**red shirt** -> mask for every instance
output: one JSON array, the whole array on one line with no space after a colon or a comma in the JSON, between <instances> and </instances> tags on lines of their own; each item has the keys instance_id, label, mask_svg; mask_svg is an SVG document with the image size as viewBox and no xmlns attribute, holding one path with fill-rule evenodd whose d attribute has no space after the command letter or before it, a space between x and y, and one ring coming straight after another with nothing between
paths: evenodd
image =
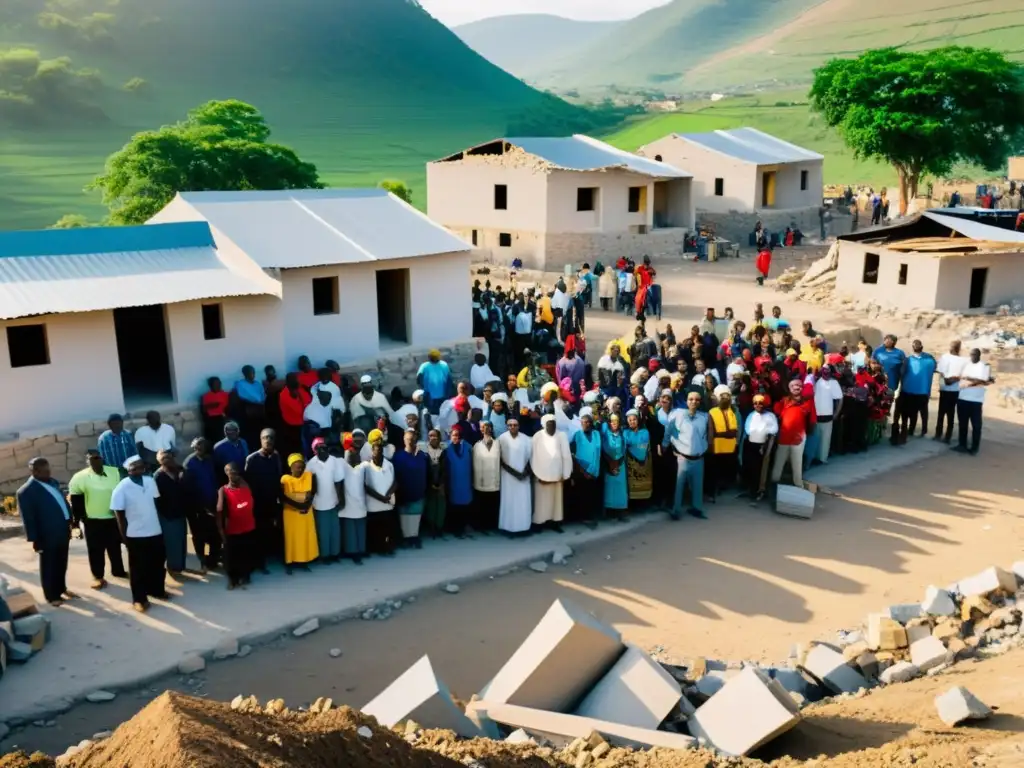
<instances>
[{"instance_id":1,"label":"red shirt","mask_svg":"<svg viewBox=\"0 0 1024 768\"><path fill-rule=\"evenodd\" d=\"M812 401L806 399L797 404L791 397L787 397L782 401L775 404L775 412L779 420L779 445L798 445L806 436L807 429L817 423L816 415Z\"/></svg>"},{"instance_id":2,"label":"red shirt","mask_svg":"<svg viewBox=\"0 0 1024 768\"><path fill-rule=\"evenodd\" d=\"M255 529L255 523L253 515L254 500L251 491L248 487L242 487L234 488L227 484L224 488L225 504L224 512L225 520L225 534L232 535L248 533Z\"/></svg>"},{"instance_id":3,"label":"red shirt","mask_svg":"<svg viewBox=\"0 0 1024 768\"><path fill-rule=\"evenodd\" d=\"M285 424L292 426L302 426L304 422L304 409L312 400L311 394L301 387L297 391L297 396L293 396L287 387L280 392L279 400L281 415Z\"/></svg>"},{"instance_id":4,"label":"red shirt","mask_svg":"<svg viewBox=\"0 0 1024 768\"><path fill-rule=\"evenodd\" d=\"M224 416L229 403L229 394L222 390L217 392L210 391L204 394L201 399L204 413L208 416L213 417Z\"/></svg>"},{"instance_id":5,"label":"red shirt","mask_svg":"<svg viewBox=\"0 0 1024 768\"><path fill-rule=\"evenodd\" d=\"M318 371L314 369L310 369L309 371L303 372L297 372L298 381L301 387L308 391L319 381L319 376Z\"/></svg>"}]
</instances>

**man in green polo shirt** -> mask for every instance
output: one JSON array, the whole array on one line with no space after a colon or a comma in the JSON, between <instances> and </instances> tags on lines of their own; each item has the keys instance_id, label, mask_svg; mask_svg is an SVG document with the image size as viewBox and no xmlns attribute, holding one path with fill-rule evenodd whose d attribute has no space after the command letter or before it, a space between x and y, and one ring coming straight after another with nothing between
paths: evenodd
<instances>
[{"instance_id":1,"label":"man in green polo shirt","mask_svg":"<svg viewBox=\"0 0 1024 768\"><path fill-rule=\"evenodd\" d=\"M92 589L102 589L108 585L104 577L105 557L109 557L112 577L124 578L128 576L123 563L121 547L122 541L114 514L111 510L111 495L121 479L118 469L104 465L102 457L97 450L91 449L85 452L89 466L74 475L69 485L70 497L75 523L84 523L90 569L93 577Z\"/></svg>"}]
</instances>

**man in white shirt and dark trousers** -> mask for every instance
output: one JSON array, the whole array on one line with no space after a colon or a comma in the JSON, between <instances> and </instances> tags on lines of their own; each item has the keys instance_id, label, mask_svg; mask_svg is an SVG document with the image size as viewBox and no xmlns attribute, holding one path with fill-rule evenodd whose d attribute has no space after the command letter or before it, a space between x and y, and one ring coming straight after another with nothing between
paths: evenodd
<instances>
[{"instance_id":1,"label":"man in white shirt and dark trousers","mask_svg":"<svg viewBox=\"0 0 1024 768\"><path fill-rule=\"evenodd\" d=\"M134 610L141 613L149 610L149 597L165 600L171 599L165 588L165 567L166 555L163 536L155 503L160 494L152 477L145 475L145 463L140 456L132 456L125 463L128 474L112 492L111 508L115 515L121 535L128 549L130 585Z\"/></svg>"},{"instance_id":2,"label":"man in white shirt and dark trousers","mask_svg":"<svg viewBox=\"0 0 1024 768\"><path fill-rule=\"evenodd\" d=\"M147 424L139 428L135 434L135 438L138 454L144 462L149 473L153 472L160 467L155 455L160 451L164 450L174 452L176 448L176 436L174 428L168 424L162 423L161 416L158 411L149 411L146 415Z\"/></svg>"},{"instance_id":3,"label":"man in white shirt and dark trousers","mask_svg":"<svg viewBox=\"0 0 1024 768\"><path fill-rule=\"evenodd\" d=\"M961 348L961 340L954 340L950 345L950 351L942 356L938 362L936 372L940 378L938 414L934 439L950 444L952 436L960 391L960 378L964 369L970 361L966 358L960 356ZM946 424L945 432L943 435L943 424L945 418Z\"/></svg>"},{"instance_id":4,"label":"man in white shirt and dark trousers","mask_svg":"<svg viewBox=\"0 0 1024 768\"><path fill-rule=\"evenodd\" d=\"M979 349L972 349L970 355L970 363L965 366L960 377L960 389L957 405L957 416L959 424L959 444L951 449L958 452L967 452L975 456L979 449L982 427L982 410L986 387L994 382L989 365L981 362L981 353ZM968 421L971 428L972 437L970 449L967 445Z\"/></svg>"},{"instance_id":5,"label":"man in white shirt and dark trousers","mask_svg":"<svg viewBox=\"0 0 1024 768\"><path fill-rule=\"evenodd\" d=\"M834 377L834 369L829 365L824 365L814 385L814 400L817 417L817 454L811 457L812 461L827 465L830 450L832 433L834 421L839 417L843 402L843 393L841 387Z\"/></svg>"}]
</instances>

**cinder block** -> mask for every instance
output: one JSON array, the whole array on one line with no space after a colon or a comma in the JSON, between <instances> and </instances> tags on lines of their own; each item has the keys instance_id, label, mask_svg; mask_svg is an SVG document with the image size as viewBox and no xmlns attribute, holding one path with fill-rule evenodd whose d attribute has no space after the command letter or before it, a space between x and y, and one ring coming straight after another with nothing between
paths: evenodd
<instances>
[{"instance_id":1,"label":"cinder block","mask_svg":"<svg viewBox=\"0 0 1024 768\"><path fill-rule=\"evenodd\" d=\"M811 519L814 512L815 496L813 492L793 486L779 484L777 491L777 496L775 504L775 512L780 515L805 519Z\"/></svg>"},{"instance_id":2,"label":"cinder block","mask_svg":"<svg viewBox=\"0 0 1024 768\"><path fill-rule=\"evenodd\" d=\"M596 619L584 610L563 600L556 600L535 628L497 674L480 692L479 698L484 701L559 712L571 711L604 674L609 671L625 650L619 633Z\"/></svg>"},{"instance_id":3,"label":"cinder block","mask_svg":"<svg viewBox=\"0 0 1024 768\"><path fill-rule=\"evenodd\" d=\"M13 629L16 641L28 644L34 652L41 651L50 638L50 621L41 614L35 614L13 621Z\"/></svg>"},{"instance_id":4,"label":"cinder block","mask_svg":"<svg viewBox=\"0 0 1024 768\"><path fill-rule=\"evenodd\" d=\"M1012 573L995 566L985 570L980 573L962 580L957 583L958 590L964 598L978 595L987 597L998 590L1003 590L1009 593L1015 592L1017 588L1016 576Z\"/></svg>"},{"instance_id":5,"label":"cinder block","mask_svg":"<svg viewBox=\"0 0 1024 768\"><path fill-rule=\"evenodd\" d=\"M897 621L884 614L869 614L867 625L867 642L870 650L896 650L908 647L907 634L903 626Z\"/></svg>"},{"instance_id":6,"label":"cinder block","mask_svg":"<svg viewBox=\"0 0 1024 768\"><path fill-rule=\"evenodd\" d=\"M912 626L907 628L906 633L908 645L912 646L914 642L921 639L932 635L932 628L926 624Z\"/></svg>"},{"instance_id":7,"label":"cinder block","mask_svg":"<svg viewBox=\"0 0 1024 768\"><path fill-rule=\"evenodd\" d=\"M411 719L428 728L448 729L465 738L474 738L483 734L455 705L447 688L435 675L429 657L425 655L361 710L366 714L375 717L382 726L390 728L403 721Z\"/></svg>"},{"instance_id":8,"label":"cinder block","mask_svg":"<svg viewBox=\"0 0 1024 768\"><path fill-rule=\"evenodd\" d=\"M869 687L865 678L846 663L843 655L823 645L815 645L808 653L801 667L806 672L834 693L856 692L862 688Z\"/></svg>"},{"instance_id":9,"label":"cinder block","mask_svg":"<svg viewBox=\"0 0 1024 768\"><path fill-rule=\"evenodd\" d=\"M901 624L906 625L909 621L922 615L922 607L920 603L915 603L911 604L901 604L888 607L888 616Z\"/></svg>"},{"instance_id":10,"label":"cinder block","mask_svg":"<svg viewBox=\"0 0 1024 768\"><path fill-rule=\"evenodd\" d=\"M930 585L926 591L924 602L923 600L921 608L926 614L936 616L953 616L956 612L956 605L948 591Z\"/></svg>"},{"instance_id":11,"label":"cinder block","mask_svg":"<svg viewBox=\"0 0 1024 768\"><path fill-rule=\"evenodd\" d=\"M939 718L948 726L952 727L968 720L982 720L991 716L992 710L964 687L956 687L935 697L935 704Z\"/></svg>"},{"instance_id":12,"label":"cinder block","mask_svg":"<svg viewBox=\"0 0 1024 768\"><path fill-rule=\"evenodd\" d=\"M932 636L928 636L917 640L910 646L911 661L922 673L947 662L952 656L940 640Z\"/></svg>"},{"instance_id":13,"label":"cinder block","mask_svg":"<svg viewBox=\"0 0 1024 768\"><path fill-rule=\"evenodd\" d=\"M656 729L679 701L682 695L679 683L641 649L632 645L627 645L627 649L615 664L593 688L576 710L577 715L641 728Z\"/></svg>"},{"instance_id":14,"label":"cinder block","mask_svg":"<svg viewBox=\"0 0 1024 768\"><path fill-rule=\"evenodd\" d=\"M23 591L15 593L13 588L5 600L14 620L39 613L38 607L33 597L28 593Z\"/></svg>"},{"instance_id":15,"label":"cinder block","mask_svg":"<svg viewBox=\"0 0 1024 768\"><path fill-rule=\"evenodd\" d=\"M794 727L800 720L799 708L784 687L756 668L748 667L728 682L724 688L698 709L687 723L693 737L703 738L725 755L744 756Z\"/></svg>"},{"instance_id":16,"label":"cinder block","mask_svg":"<svg viewBox=\"0 0 1024 768\"><path fill-rule=\"evenodd\" d=\"M906 682L919 676L920 672L917 667L909 662L903 661L899 661L892 666L881 673L880 679L882 683L887 684L901 683Z\"/></svg>"},{"instance_id":17,"label":"cinder block","mask_svg":"<svg viewBox=\"0 0 1024 768\"><path fill-rule=\"evenodd\" d=\"M539 740L549 741L557 746L563 746L577 739L588 739L592 733L597 732L612 746L642 749L657 747L681 750L695 748L696 740L690 736L664 731L644 729L585 717L487 701L478 701L470 704L468 708L474 709L489 719L514 729L522 729Z\"/></svg>"}]
</instances>

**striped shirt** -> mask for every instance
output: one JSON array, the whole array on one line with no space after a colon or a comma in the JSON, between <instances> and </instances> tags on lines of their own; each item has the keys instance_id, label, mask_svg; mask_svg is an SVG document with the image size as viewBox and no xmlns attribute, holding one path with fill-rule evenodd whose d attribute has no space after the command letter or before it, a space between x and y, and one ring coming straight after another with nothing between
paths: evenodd
<instances>
[{"instance_id":1,"label":"striped shirt","mask_svg":"<svg viewBox=\"0 0 1024 768\"><path fill-rule=\"evenodd\" d=\"M137 448L132 433L126 429L116 434L108 429L99 436L97 447L105 465L121 469L126 460L137 453Z\"/></svg>"}]
</instances>

